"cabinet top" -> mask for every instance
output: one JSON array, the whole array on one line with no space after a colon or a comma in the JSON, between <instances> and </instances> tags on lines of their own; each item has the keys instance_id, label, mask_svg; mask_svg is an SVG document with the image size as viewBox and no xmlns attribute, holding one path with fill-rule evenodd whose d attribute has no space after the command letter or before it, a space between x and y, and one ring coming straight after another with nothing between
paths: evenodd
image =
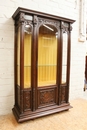
<instances>
[{"instance_id":1,"label":"cabinet top","mask_svg":"<svg viewBox=\"0 0 87 130\"><path fill-rule=\"evenodd\" d=\"M28 9L20 7L19 6L12 16L13 19L16 20L17 16L21 14L19 13L24 13L28 15L33 15L31 16L36 15L40 17L50 18L55 20L59 20L67 22L74 23L75 21L75 20L62 17L54 15L41 12Z\"/></svg>"}]
</instances>

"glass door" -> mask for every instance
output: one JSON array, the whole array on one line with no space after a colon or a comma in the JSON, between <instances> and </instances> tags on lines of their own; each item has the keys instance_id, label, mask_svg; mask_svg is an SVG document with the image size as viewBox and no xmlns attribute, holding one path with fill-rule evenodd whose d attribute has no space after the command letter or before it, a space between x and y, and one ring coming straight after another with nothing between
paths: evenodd
<instances>
[{"instance_id":1,"label":"glass door","mask_svg":"<svg viewBox=\"0 0 87 130\"><path fill-rule=\"evenodd\" d=\"M46 86L55 85L56 85L57 81L56 82L57 76L57 41L58 37L57 39L58 32L55 26L48 24L42 24L44 25L40 26L39 30L38 45L38 87Z\"/></svg>"},{"instance_id":2,"label":"glass door","mask_svg":"<svg viewBox=\"0 0 87 130\"><path fill-rule=\"evenodd\" d=\"M67 78L67 55L68 41L68 35L66 31L63 32L63 37L62 50L62 73L61 84L66 84Z\"/></svg>"},{"instance_id":3,"label":"glass door","mask_svg":"<svg viewBox=\"0 0 87 130\"><path fill-rule=\"evenodd\" d=\"M18 28L17 39L17 86L20 86L20 27Z\"/></svg>"},{"instance_id":4,"label":"glass door","mask_svg":"<svg viewBox=\"0 0 87 130\"><path fill-rule=\"evenodd\" d=\"M30 24L26 24L24 28L24 88L30 88L31 86L31 49L32 35L32 26Z\"/></svg>"}]
</instances>

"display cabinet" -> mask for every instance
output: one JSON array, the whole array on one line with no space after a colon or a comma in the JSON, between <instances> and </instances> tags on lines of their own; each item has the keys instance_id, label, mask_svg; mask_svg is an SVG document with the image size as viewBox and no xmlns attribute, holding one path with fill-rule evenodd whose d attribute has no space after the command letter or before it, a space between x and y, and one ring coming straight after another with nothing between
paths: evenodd
<instances>
[{"instance_id":1,"label":"display cabinet","mask_svg":"<svg viewBox=\"0 0 87 130\"><path fill-rule=\"evenodd\" d=\"M70 65L70 56L71 36L71 32L72 28L71 24L76 21L69 19L60 17L49 14L43 13L22 8L18 8L12 16L15 22L15 33L14 62L14 70L15 76L14 74L15 90L15 102L13 110L13 112L18 122L21 122L39 117L58 112L70 109L71 107L69 101L69 87Z\"/></svg>"}]
</instances>

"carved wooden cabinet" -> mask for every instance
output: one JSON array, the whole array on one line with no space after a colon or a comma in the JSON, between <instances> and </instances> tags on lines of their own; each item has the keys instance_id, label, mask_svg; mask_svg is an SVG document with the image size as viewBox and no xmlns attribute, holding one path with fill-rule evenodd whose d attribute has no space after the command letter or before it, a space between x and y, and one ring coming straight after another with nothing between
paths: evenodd
<instances>
[{"instance_id":1,"label":"carved wooden cabinet","mask_svg":"<svg viewBox=\"0 0 87 130\"><path fill-rule=\"evenodd\" d=\"M58 112L62 111L67 110L71 107L69 101L69 87L70 65L70 56L71 36L71 32L72 28L71 24L75 21L73 20L64 18L56 16L49 14L38 12L27 9L22 8L18 8L12 16L15 22L15 49L14 53L15 55L14 60L15 80L14 78L15 84L15 102L13 110L13 112L18 122L21 122L39 117Z\"/></svg>"}]
</instances>

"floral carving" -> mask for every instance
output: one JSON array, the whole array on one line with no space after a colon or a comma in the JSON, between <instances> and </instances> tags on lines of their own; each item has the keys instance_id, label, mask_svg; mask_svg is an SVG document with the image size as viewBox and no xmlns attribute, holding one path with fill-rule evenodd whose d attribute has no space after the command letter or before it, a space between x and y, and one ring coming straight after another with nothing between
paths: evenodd
<instances>
[{"instance_id":1,"label":"floral carving","mask_svg":"<svg viewBox=\"0 0 87 130\"><path fill-rule=\"evenodd\" d=\"M49 91L46 90L44 91L40 91L40 105L54 103L55 102L54 91L55 90L47 90Z\"/></svg>"},{"instance_id":2,"label":"floral carving","mask_svg":"<svg viewBox=\"0 0 87 130\"><path fill-rule=\"evenodd\" d=\"M20 15L20 22L24 22L24 15L26 14L22 13Z\"/></svg>"},{"instance_id":3,"label":"floral carving","mask_svg":"<svg viewBox=\"0 0 87 130\"><path fill-rule=\"evenodd\" d=\"M25 92L24 93L24 110L29 109L30 109L30 93L31 92L27 91Z\"/></svg>"},{"instance_id":4,"label":"floral carving","mask_svg":"<svg viewBox=\"0 0 87 130\"><path fill-rule=\"evenodd\" d=\"M66 101L66 87L61 87L60 90L60 97L61 103L67 102Z\"/></svg>"},{"instance_id":5,"label":"floral carving","mask_svg":"<svg viewBox=\"0 0 87 130\"><path fill-rule=\"evenodd\" d=\"M55 21L53 21L46 19L42 18L38 18L38 22L40 27L42 24L45 24L54 25L58 30L60 25L60 22L56 21L58 22Z\"/></svg>"},{"instance_id":6,"label":"floral carving","mask_svg":"<svg viewBox=\"0 0 87 130\"><path fill-rule=\"evenodd\" d=\"M21 113L23 113L23 90L20 90L20 105Z\"/></svg>"}]
</instances>

